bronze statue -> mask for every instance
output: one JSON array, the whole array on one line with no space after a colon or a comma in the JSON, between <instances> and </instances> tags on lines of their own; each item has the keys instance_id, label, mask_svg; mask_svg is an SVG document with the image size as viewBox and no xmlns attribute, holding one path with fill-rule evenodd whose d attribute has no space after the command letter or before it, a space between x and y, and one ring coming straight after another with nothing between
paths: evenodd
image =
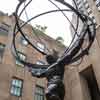
<instances>
[{"instance_id":1,"label":"bronze statue","mask_svg":"<svg viewBox=\"0 0 100 100\"><path fill-rule=\"evenodd\" d=\"M30 72L33 74L31 75L39 78L44 78L45 77L47 79L48 83L47 82L46 96L47 100L63 100L64 99L65 91L64 85L63 81L64 71L65 64L64 63L60 63L58 64L47 71L39 73L37 72L38 73ZM47 55L46 58L47 61L49 65L50 65L56 62L58 58L57 56L51 55ZM38 68L36 69L42 69L44 66L39 65L35 66ZM45 65L45 70L47 69Z\"/></svg>"},{"instance_id":2,"label":"bronze statue","mask_svg":"<svg viewBox=\"0 0 100 100\"><path fill-rule=\"evenodd\" d=\"M16 22L14 30L13 39L13 44L15 52L14 56L23 64L31 69L30 71L34 77L43 78L45 77L46 78L48 82L47 85L46 96L47 100L64 100L65 90L63 81L65 65L67 65L72 64L72 63L77 61L84 56L89 54L89 50L95 38L96 32L95 24L91 18L84 14L79 10L78 11L77 7L75 8L63 0L55 0L55 1L60 3L64 5L70 9L60 9L60 8L56 6L58 9L59 10L54 10L46 12L40 14L35 16L29 20L21 26L19 24L19 19L21 15L25 9L30 3L32 0L29 1L22 10L19 15L18 13L20 6L27 0L18 0L20 1L16 8L16 10L14 14ZM65 11L69 11L74 12L77 16L83 23L83 27L80 33L81 34L77 34L77 30L79 28L73 28L75 32L75 36L77 35L77 40L74 36L71 43L67 49L66 47L66 49L62 56L60 57L54 53L52 54L46 54L46 53L41 51L28 40L28 38L26 38L22 29L22 27L26 25L31 20L43 15L54 12L58 12L59 11L64 14L65 18L67 16L62 12ZM18 52L15 43L16 34L20 33L29 44L30 45L38 51L44 55L46 55L46 60L48 63L48 65L40 65L34 64L21 60L19 56L18 57ZM87 46L83 48L82 46L84 43L85 38L87 38L88 42L88 44ZM16 27L18 31L16 33ZM48 1L52 2L50 0ZM53 4L55 5L54 2Z\"/></svg>"}]
</instances>

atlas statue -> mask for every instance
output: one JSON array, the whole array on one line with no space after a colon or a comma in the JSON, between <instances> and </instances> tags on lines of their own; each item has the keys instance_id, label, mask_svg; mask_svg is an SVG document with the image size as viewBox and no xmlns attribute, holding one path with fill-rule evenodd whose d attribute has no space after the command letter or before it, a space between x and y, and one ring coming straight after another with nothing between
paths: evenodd
<instances>
[{"instance_id":1,"label":"atlas statue","mask_svg":"<svg viewBox=\"0 0 100 100\"><path fill-rule=\"evenodd\" d=\"M32 0L29 1L19 13L19 10L20 6L25 2L27 1L25 0L19 0L19 4L17 5L16 10L14 13L16 23L15 24L13 38L13 45L15 53L15 57L23 64L29 68L32 75L33 76L39 78L46 78L48 82L47 84L46 95L47 100L64 100L65 91L64 82L63 84L64 73L66 65L69 65L81 59L83 56L88 55L89 55L89 51L95 38L96 32L96 26L92 19L93 18L91 18L83 13L83 12L78 9L76 4L74 0L73 0L76 7L71 6L71 5L63 0L53 0L55 1L47 0L49 1L57 7L57 10L55 10L44 12L33 17L26 22L22 25L20 27L19 20L19 19L21 15L25 9L31 2ZM65 12L68 11L75 13L77 17L77 22L80 20L82 21L83 25L83 27L80 33L77 32L78 28L78 23L77 23L77 27L75 27L71 24L74 31L75 31L74 35L75 34L70 45L66 49L60 57L56 50L52 50L54 51L50 54L46 54L48 53L41 51L25 36L23 31L22 28L23 27L29 22L34 19L43 15L44 15L55 12L61 12L66 18L66 14L63 12ZM33 64L29 62L24 61L19 57L17 48L16 47L15 40L16 36L18 33L21 34L28 43L39 52L44 55L45 55L45 58L48 64L47 65L43 65ZM60 9L54 2L57 2L67 7L66 9ZM88 45L85 46L87 47L83 47L83 44L86 43L86 41ZM87 40L87 41L84 40L88 39ZM17 32L16 30L17 28ZM76 35L76 39L75 37Z\"/></svg>"}]
</instances>

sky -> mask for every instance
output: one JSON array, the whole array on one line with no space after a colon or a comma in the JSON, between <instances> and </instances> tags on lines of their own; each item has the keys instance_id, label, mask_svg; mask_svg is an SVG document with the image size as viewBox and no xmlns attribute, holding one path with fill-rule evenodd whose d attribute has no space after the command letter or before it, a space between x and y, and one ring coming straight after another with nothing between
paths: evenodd
<instances>
[{"instance_id":1,"label":"sky","mask_svg":"<svg viewBox=\"0 0 100 100\"><path fill-rule=\"evenodd\" d=\"M46 31L46 35L47 34L55 39L59 36L63 38L64 39L64 43L67 47L69 45L72 38L71 39L70 27L69 23L65 17L63 16L61 12L57 13L51 13L47 15L39 17L29 23L33 25L39 24L38 25L46 26L48 27ZM28 15L28 19L38 14L46 11L51 10L57 9L56 7L49 2L47 1L49 0L33 0L31 4L27 7L26 11ZM0 3L0 11L3 11L4 13L8 13L9 15L13 13L15 10L18 3L18 0L1 0ZM64 12L68 17L71 21L72 15L72 13L66 12ZM26 20L27 20L25 13L26 12L24 12L21 17L21 19ZM56 2L55 2L58 6L62 8L66 8L66 7ZM71 0L65 0L70 3L71 3Z\"/></svg>"}]
</instances>

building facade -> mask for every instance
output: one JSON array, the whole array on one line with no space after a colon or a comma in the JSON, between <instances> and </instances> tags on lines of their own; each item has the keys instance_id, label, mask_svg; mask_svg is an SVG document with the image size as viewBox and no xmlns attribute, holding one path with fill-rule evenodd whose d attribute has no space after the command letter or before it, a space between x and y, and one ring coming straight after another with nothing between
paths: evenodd
<instances>
[{"instance_id":1,"label":"building facade","mask_svg":"<svg viewBox=\"0 0 100 100\"><path fill-rule=\"evenodd\" d=\"M13 30L15 22L13 15L11 16L6 15L2 13L0 13L0 69L0 100L43 100L45 99L44 94L44 90L46 87L46 79L38 79L32 76L27 67L23 65L19 62L15 58L13 54L14 52L12 46ZM92 18L96 24L96 29L97 35L96 33L96 38L90 51L88 56L85 56L82 62L79 66L75 66L73 67L72 65L68 66L65 67L64 84L65 82L65 100L99 100L100 96L100 60L99 62L100 56L100 0L74 0L77 2L78 8L79 9ZM28 25L22 28L28 38L41 50L45 50L47 52L51 51L52 48L61 51L65 50L64 49L64 47L54 40L46 35L39 33L38 35L41 39L42 41L38 40L34 33L32 26ZM45 61L45 57L38 52L34 49L25 41L21 35L17 35L16 45L17 47L20 52L19 54L21 58L21 59L29 61L33 63L39 63L37 64L48 63L46 62ZM77 18L74 13L73 15L73 19L72 20L74 25L76 26L76 18ZM80 32L82 25L81 21L80 20L79 25L78 32ZM72 37L73 35L73 29L71 28ZM22 20L20 24L24 22ZM50 49L48 51L47 47L48 48Z\"/></svg>"},{"instance_id":2,"label":"building facade","mask_svg":"<svg viewBox=\"0 0 100 100\"><path fill-rule=\"evenodd\" d=\"M40 79L33 77L32 76L28 68L19 62L14 56L14 51L12 42L13 36L13 29L15 24L15 20L13 15L9 16L1 12L0 17L0 69L0 100L45 100L44 91L45 93L46 83L47 83L46 79ZM34 32L33 27L30 25L25 25L23 28L23 30L27 38L30 39L35 46L42 51L49 52L51 51L52 53L52 48L59 51L59 50L62 51L65 47L62 45L61 45L56 41L50 37L44 34L39 31L37 35L38 35L38 38ZM47 63L44 56L40 53L34 49L29 45L27 41L25 41L23 37L19 34L16 37L16 46L18 51L19 51L18 53L21 59L24 60L28 61L32 63L42 64L46 64ZM20 20L20 24L23 24L23 21ZM40 41L39 39L40 37L41 39Z\"/></svg>"},{"instance_id":3,"label":"building facade","mask_svg":"<svg viewBox=\"0 0 100 100\"><path fill-rule=\"evenodd\" d=\"M100 6L100 0L75 0L77 4L78 8L81 11L86 14L90 17L92 18L96 25L96 38L91 49L90 48L89 55L87 56L85 56L82 62L79 66L74 67L68 66L70 68L66 71L67 75L66 73L67 82L64 82L68 84L67 87L69 86L68 90L70 91L68 92L70 96L65 100L99 100L100 98L100 60L99 62L100 56L100 8L99 10ZM74 27L76 24L76 20L78 20L74 18L77 18L74 13L73 16L72 20L74 23ZM82 24L80 20L79 25L78 31L79 33L82 27ZM71 27L72 36L75 34L73 34L74 32L72 28ZM67 77L68 75L68 79Z\"/></svg>"}]
</instances>

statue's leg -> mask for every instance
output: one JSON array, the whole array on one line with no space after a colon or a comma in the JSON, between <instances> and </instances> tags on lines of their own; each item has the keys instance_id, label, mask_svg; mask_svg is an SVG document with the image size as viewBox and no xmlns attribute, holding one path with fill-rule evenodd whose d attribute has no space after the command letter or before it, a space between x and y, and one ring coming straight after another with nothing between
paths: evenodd
<instances>
[{"instance_id":1,"label":"statue's leg","mask_svg":"<svg viewBox=\"0 0 100 100\"><path fill-rule=\"evenodd\" d=\"M47 100L64 100L65 90L64 85L62 81L63 80L57 80L55 81L56 80L52 81L53 82L49 83L46 91L46 96Z\"/></svg>"}]
</instances>

